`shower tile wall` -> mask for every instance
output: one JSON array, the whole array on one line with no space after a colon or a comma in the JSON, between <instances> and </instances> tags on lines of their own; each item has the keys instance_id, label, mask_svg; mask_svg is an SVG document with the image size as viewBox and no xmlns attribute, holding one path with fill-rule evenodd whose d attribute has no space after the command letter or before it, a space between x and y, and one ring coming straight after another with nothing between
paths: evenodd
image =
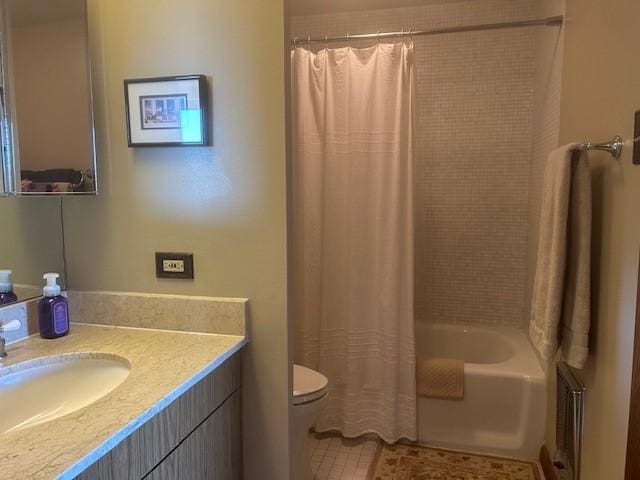
<instances>
[{"instance_id":1,"label":"shower tile wall","mask_svg":"<svg viewBox=\"0 0 640 480\"><path fill-rule=\"evenodd\" d=\"M536 34L534 28L526 28L422 37L415 37L417 98L416 211L416 317L417 321L494 325L523 325L526 293L529 208L528 198L536 58ZM291 27L294 36L300 37L415 29L528 19L536 15L536 2L532 0L466 0L384 10L293 17ZM373 43L353 42L353 46L365 46Z\"/></svg>"}]
</instances>

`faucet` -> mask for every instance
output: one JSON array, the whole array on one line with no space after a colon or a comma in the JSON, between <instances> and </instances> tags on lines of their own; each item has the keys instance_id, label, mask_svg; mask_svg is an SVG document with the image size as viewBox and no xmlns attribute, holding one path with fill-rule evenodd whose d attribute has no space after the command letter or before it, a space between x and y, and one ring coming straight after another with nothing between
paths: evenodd
<instances>
[{"instance_id":1,"label":"faucet","mask_svg":"<svg viewBox=\"0 0 640 480\"><path fill-rule=\"evenodd\" d=\"M6 341L4 337L3 333L11 332L19 330L23 324L18 320L12 320L6 323L0 324L0 358L4 358L7 357L6 348Z\"/></svg>"}]
</instances>

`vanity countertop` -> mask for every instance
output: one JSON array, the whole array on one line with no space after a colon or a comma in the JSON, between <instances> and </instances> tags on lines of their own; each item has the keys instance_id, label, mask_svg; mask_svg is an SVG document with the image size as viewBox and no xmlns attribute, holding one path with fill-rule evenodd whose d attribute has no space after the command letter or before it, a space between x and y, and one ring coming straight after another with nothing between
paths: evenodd
<instances>
[{"instance_id":1,"label":"vanity countertop","mask_svg":"<svg viewBox=\"0 0 640 480\"><path fill-rule=\"evenodd\" d=\"M35 335L7 347L9 356L0 362L0 368L36 358L75 352L91 352L112 354L127 358L131 365L130 375L117 388L91 405L53 421L13 432L0 434L0 479L72 479L101 457L135 430L242 348L247 342L244 336L208 334L77 324L72 324L70 335L56 340L44 340Z\"/></svg>"}]
</instances>

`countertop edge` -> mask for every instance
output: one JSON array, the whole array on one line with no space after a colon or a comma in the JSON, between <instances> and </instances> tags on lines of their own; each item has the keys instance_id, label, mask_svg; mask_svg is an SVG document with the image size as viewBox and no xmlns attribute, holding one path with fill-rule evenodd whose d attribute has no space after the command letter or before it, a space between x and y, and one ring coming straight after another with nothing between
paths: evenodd
<instances>
[{"instance_id":1,"label":"countertop edge","mask_svg":"<svg viewBox=\"0 0 640 480\"><path fill-rule=\"evenodd\" d=\"M185 393L192 387L212 372L248 344L249 340L245 337L230 335L223 335L227 337L238 337L238 342L229 348L189 379L178 386L157 402L119 430L115 432L101 444L71 465L65 470L56 476L56 480L72 480L101 458L131 434L169 405L177 398Z\"/></svg>"}]
</instances>

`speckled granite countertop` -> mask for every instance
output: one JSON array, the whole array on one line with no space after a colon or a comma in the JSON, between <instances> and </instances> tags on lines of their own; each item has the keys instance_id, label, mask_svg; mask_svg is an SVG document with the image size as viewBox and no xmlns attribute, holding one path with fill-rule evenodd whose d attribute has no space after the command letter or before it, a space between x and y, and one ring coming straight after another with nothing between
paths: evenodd
<instances>
[{"instance_id":1,"label":"speckled granite countertop","mask_svg":"<svg viewBox=\"0 0 640 480\"><path fill-rule=\"evenodd\" d=\"M92 352L112 354L124 357L132 364L130 374L120 386L91 405L53 421L10 433L0 434L0 479L48 479L71 479L83 471L140 426L247 344L244 336L188 333L156 330L72 324L71 334L58 340L42 340L36 335L7 347L9 356L0 362L0 368L36 358L75 352Z\"/></svg>"}]
</instances>

